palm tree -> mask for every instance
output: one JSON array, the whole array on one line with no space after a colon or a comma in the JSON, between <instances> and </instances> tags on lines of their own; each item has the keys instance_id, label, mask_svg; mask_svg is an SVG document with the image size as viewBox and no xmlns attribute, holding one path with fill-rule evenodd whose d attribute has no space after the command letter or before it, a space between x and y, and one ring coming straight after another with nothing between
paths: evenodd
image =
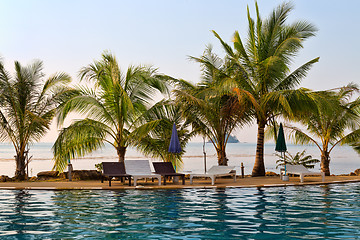
<instances>
[{"instance_id":1,"label":"palm tree","mask_svg":"<svg viewBox=\"0 0 360 240\"><path fill-rule=\"evenodd\" d=\"M351 146L360 154L360 97L353 101L350 100L353 94L360 89L354 84L350 84L337 90L335 90L322 92L323 97L326 101L318 101L318 107L301 115L296 117L296 120L306 126L306 131L292 126L288 126L296 143L301 144L315 144L319 149L321 153L321 169L328 177L330 174L330 152L338 145L347 144Z\"/></svg>"},{"instance_id":2,"label":"palm tree","mask_svg":"<svg viewBox=\"0 0 360 240\"><path fill-rule=\"evenodd\" d=\"M51 122L55 115L57 106L68 97L74 93L67 85L72 80L67 74L63 73L54 74L45 81L43 71L43 63L40 61L35 61L31 64L27 66L22 66L19 62L15 61L15 73L12 77L5 69L1 61L0 64L0 139L3 141L9 141L14 145L16 156L15 155L16 164L15 179L24 180L26 176L25 170L26 164L25 160L29 145L40 140L49 129Z\"/></svg>"},{"instance_id":3,"label":"palm tree","mask_svg":"<svg viewBox=\"0 0 360 240\"><path fill-rule=\"evenodd\" d=\"M183 164L182 157L185 152L186 145L190 139L194 136L194 132L189 131L190 123L182 120L181 114L180 107L170 100L162 100L154 105L147 113L144 120L148 122L156 120L160 120L159 124L152 130L150 131L148 135L141 139L141 140L136 147L140 150L143 154L152 158L159 158L166 162L171 162L176 169L181 169ZM169 148L173 125L175 122L182 151L181 153L172 153L168 151Z\"/></svg>"},{"instance_id":4,"label":"palm tree","mask_svg":"<svg viewBox=\"0 0 360 240\"><path fill-rule=\"evenodd\" d=\"M233 130L241 124L241 120L245 119L245 107L231 94L221 87L222 82L228 78L228 63L212 53L211 45L205 51L201 58L196 58L192 57L192 59L200 63L202 67L202 71L203 75L202 80L197 86L183 80L177 81L177 87L174 91L176 98L176 102L180 105L184 118L191 123L194 132L207 137L212 143L217 152L218 162L219 165L227 165L226 149L227 141Z\"/></svg>"},{"instance_id":5,"label":"palm tree","mask_svg":"<svg viewBox=\"0 0 360 240\"><path fill-rule=\"evenodd\" d=\"M249 101L252 105L255 120L258 126L256 153L255 164L252 172L252 176L265 176L264 153L264 129L275 117L283 114L292 115L294 107L307 106L306 104L299 104L299 101L308 101L312 98L306 97L308 92L304 89L295 90L307 73L313 64L318 61L318 57L310 61L291 72L290 66L298 51L303 47L302 43L308 38L314 35L316 30L313 25L303 21L298 21L291 24L286 24L287 17L293 8L290 3L283 3L273 10L269 17L263 20L260 15L257 3L255 3L256 9L256 21L251 18L248 7L247 12L249 28L247 41L244 45L237 30L233 38L234 49L222 40L220 36L214 31L213 32L216 38L218 38L226 52L227 56L231 60L233 71L232 82L228 82L228 86L232 86L240 101Z\"/></svg>"},{"instance_id":6,"label":"palm tree","mask_svg":"<svg viewBox=\"0 0 360 240\"><path fill-rule=\"evenodd\" d=\"M81 69L79 76L82 81L86 80L93 84L95 88L91 88L82 86L78 87L78 94L70 99L59 107L58 116L58 121L59 125L63 124L66 117L72 112L85 115L85 119L75 121L69 126L62 129L53 147L55 163L54 168L60 171L64 170L68 161L74 158L83 156L104 146L107 142L115 148L120 161L124 161L126 150L128 146L134 146L156 126L160 120L151 121L144 123L143 119L144 115L153 102L153 99L157 93L168 93L167 85L156 72L156 70L150 67L138 66L130 66L126 72L122 72L114 56L105 52L100 61L96 61L88 66Z\"/></svg>"}]
</instances>

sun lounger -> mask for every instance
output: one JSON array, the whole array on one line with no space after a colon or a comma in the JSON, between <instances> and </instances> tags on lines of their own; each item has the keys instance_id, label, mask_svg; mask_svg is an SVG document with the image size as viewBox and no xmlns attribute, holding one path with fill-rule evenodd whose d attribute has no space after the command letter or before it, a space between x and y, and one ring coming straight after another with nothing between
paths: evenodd
<instances>
[{"instance_id":1,"label":"sun lounger","mask_svg":"<svg viewBox=\"0 0 360 240\"><path fill-rule=\"evenodd\" d=\"M236 179L236 171L233 169L236 167L232 166L213 166L204 174L200 174L194 173L196 174L190 174L190 183L191 185L194 177L207 177L211 178L212 182L212 186L213 184L214 186L216 177L231 176L233 176L234 180L235 183Z\"/></svg>"},{"instance_id":2,"label":"sun lounger","mask_svg":"<svg viewBox=\"0 0 360 240\"><path fill-rule=\"evenodd\" d=\"M102 162L103 169L103 173L101 179L102 184L103 182L104 176L108 177L109 179L109 186L111 186L111 180L113 177L128 178L129 182L129 186L131 186L131 175L127 174L126 175L124 163L122 162Z\"/></svg>"},{"instance_id":3,"label":"sun lounger","mask_svg":"<svg viewBox=\"0 0 360 240\"><path fill-rule=\"evenodd\" d=\"M324 183L325 179L325 173L323 172L314 172L310 171L302 165L286 165L286 174L292 174L299 175L300 177L300 181L303 182L304 180L304 176L315 175L320 175L322 176L322 180ZM284 175L285 171L283 170L280 171L281 177Z\"/></svg>"},{"instance_id":4,"label":"sun lounger","mask_svg":"<svg viewBox=\"0 0 360 240\"><path fill-rule=\"evenodd\" d=\"M182 178L182 183L184 186L185 182L185 174L180 173L176 173L172 164L173 163L167 162L153 162L153 164L155 171L156 174L160 174L164 179L162 184L166 185L166 177L174 177L178 176Z\"/></svg>"},{"instance_id":5,"label":"sun lounger","mask_svg":"<svg viewBox=\"0 0 360 240\"><path fill-rule=\"evenodd\" d=\"M131 175L133 177L134 181L134 186L138 185L137 184L137 180L141 178L157 178L158 180L159 185L161 185L161 175L152 173L151 170L150 165L148 160L125 160L125 165L126 173Z\"/></svg>"}]
</instances>

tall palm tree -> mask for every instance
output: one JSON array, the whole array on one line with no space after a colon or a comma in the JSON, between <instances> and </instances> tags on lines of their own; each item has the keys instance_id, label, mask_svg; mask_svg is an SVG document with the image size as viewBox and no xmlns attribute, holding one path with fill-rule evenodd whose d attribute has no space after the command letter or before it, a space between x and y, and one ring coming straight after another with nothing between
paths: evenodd
<instances>
[{"instance_id":1,"label":"tall palm tree","mask_svg":"<svg viewBox=\"0 0 360 240\"><path fill-rule=\"evenodd\" d=\"M159 158L166 162L171 162L177 169L181 169L183 164L182 157L185 152L186 145L190 139L194 136L194 132L189 130L190 124L182 119L181 114L180 107L170 100L162 100L154 105L147 113L144 120L148 122L156 120L160 120L159 124L152 130L150 131L148 135L141 139L141 140L136 147L140 150L143 154L152 158ZM168 151L170 143L172 132L173 124L175 123L177 130L179 140L182 151L181 153L172 153Z\"/></svg>"},{"instance_id":2,"label":"tall palm tree","mask_svg":"<svg viewBox=\"0 0 360 240\"><path fill-rule=\"evenodd\" d=\"M316 30L313 25L303 21L297 21L291 24L286 24L287 18L293 7L290 3L283 3L273 10L269 17L265 19L261 18L257 3L255 3L256 9L256 20L252 19L247 7L248 25L249 25L247 42L244 45L238 32L234 32L233 43L234 49L222 40L220 36L214 31L213 32L216 38L218 38L226 52L227 56L231 61L234 74L231 82L228 83L234 90L241 101L247 100L251 103L258 128L255 164L252 172L252 176L265 176L264 153L264 129L274 117L284 114L292 115L292 108L300 106L299 101L303 98L307 101L311 98L305 98L307 90L302 89L295 91L296 86L298 86L313 64L318 61L318 58L311 60L292 72L290 70L290 66L294 58L303 45L304 40L314 35Z\"/></svg>"},{"instance_id":3,"label":"tall palm tree","mask_svg":"<svg viewBox=\"0 0 360 240\"><path fill-rule=\"evenodd\" d=\"M15 61L15 73L13 76L6 71L1 61L0 63L0 137L1 141L9 141L14 145L16 156L15 155L16 165L15 177L20 180L25 179L26 156L29 144L39 141L42 136L46 133L56 112L56 107L63 101L74 93L67 85L72 80L67 74L63 73L54 74L46 80L44 79L43 68L43 63L40 61L35 61L31 64L27 66L22 66L19 62Z\"/></svg>"},{"instance_id":4,"label":"tall palm tree","mask_svg":"<svg viewBox=\"0 0 360 240\"><path fill-rule=\"evenodd\" d=\"M302 114L294 119L301 123L308 129L304 130L292 126L288 126L291 130L295 143L304 144L315 144L321 152L321 169L328 177L330 174L330 152L338 145L347 144L351 146L360 154L360 97L359 97L353 101L350 100L354 93L360 90L358 88L355 84L350 84L341 88L337 91L333 90L320 93L326 101L319 101L317 108Z\"/></svg>"},{"instance_id":5,"label":"tall palm tree","mask_svg":"<svg viewBox=\"0 0 360 240\"><path fill-rule=\"evenodd\" d=\"M153 103L153 99L157 93L167 93L168 89L166 83L156 74L156 70L150 67L138 66L130 66L126 72L122 72L114 56L105 52L100 61L96 61L88 66L81 69L79 76L82 81L86 80L93 84L94 88L82 86L78 87L78 94L67 101L58 108L58 122L61 126L68 114L72 112L85 115L85 119L75 121L69 126L62 129L53 147L55 163L54 167L61 172L66 166L68 160L82 156L103 147L106 142L115 148L120 161L124 161L126 150L128 146L134 146L155 127L160 120L156 120L144 123L143 119L144 115L148 109Z\"/></svg>"},{"instance_id":6,"label":"tall palm tree","mask_svg":"<svg viewBox=\"0 0 360 240\"><path fill-rule=\"evenodd\" d=\"M202 80L199 84L195 85L183 80L178 80L177 87L174 91L176 98L176 102L180 105L183 115L187 121L191 123L194 132L208 138L212 143L217 152L218 162L219 165L227 165L226 148L228 139L234 129L243 122L239 121L245 119L245 107L225 89L220 86L228 77L228 63L212 52L211 45L205 51L203 56L199 58L191 58L200 63L202 67L202 71L203 75Z\"/></svg>"}]
</instances>

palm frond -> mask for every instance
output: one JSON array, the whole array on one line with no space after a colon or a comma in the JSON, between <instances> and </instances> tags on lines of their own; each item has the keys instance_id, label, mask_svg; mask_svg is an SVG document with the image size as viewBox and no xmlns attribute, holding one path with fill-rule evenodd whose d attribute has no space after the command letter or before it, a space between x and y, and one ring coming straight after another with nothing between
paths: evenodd
<instances>
[{"instance_id":1,"label":"palm frond","mask_svg":"<svg viewBox=\"0 0 360 240\"><path fill-rule=\"evenodd\" d=\"M298 68L290 74L285 78L278 83L278 85L274 87L274 90L279 90L292 89L299 84L304 77L306 77L306 75L313 65L315 63L319 61L319 57L318 57L304 64Z\"/></svg>"},{"instance_id":2,"label":"palm frond","mask_svg":"<svg viewBox=\"0 0 360 240\"><path fill-rule=\"evenodd\" d=\"M54 169L61 172L64 170L70 160L85 156L85 155L103 147L107 137L110 135L111 131L105 124L88 119L84 119L76 122L66 128L62 129L59 135L52 148L54 156Z\"/></svg>"}]
</instances>

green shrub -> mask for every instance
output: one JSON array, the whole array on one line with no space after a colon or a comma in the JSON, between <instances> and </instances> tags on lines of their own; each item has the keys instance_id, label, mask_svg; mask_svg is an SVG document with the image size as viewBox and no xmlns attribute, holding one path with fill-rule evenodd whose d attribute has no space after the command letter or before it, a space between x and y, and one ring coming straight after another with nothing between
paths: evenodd
<instances>
[{"instance_id":1,"label":"green shrub","mask_svg":"<svg viewBox=\"0 0 360 240\"><path fill-rule=\"evenodd\" d=\"M314 168L315 164L321 161L317 159L313 159L311 155L304 155L306 154L306 150L305 150L300 153L301 152L297 152L294 156L292 155L288 152L285 153L285 159L282 159L282 158L281 154L278 153L274 154L280 158L280 159L276 161L277 165L277 168L285 165L285 161L287 165L302 165L307 168Z\"/></svg>"}]
</instances>

